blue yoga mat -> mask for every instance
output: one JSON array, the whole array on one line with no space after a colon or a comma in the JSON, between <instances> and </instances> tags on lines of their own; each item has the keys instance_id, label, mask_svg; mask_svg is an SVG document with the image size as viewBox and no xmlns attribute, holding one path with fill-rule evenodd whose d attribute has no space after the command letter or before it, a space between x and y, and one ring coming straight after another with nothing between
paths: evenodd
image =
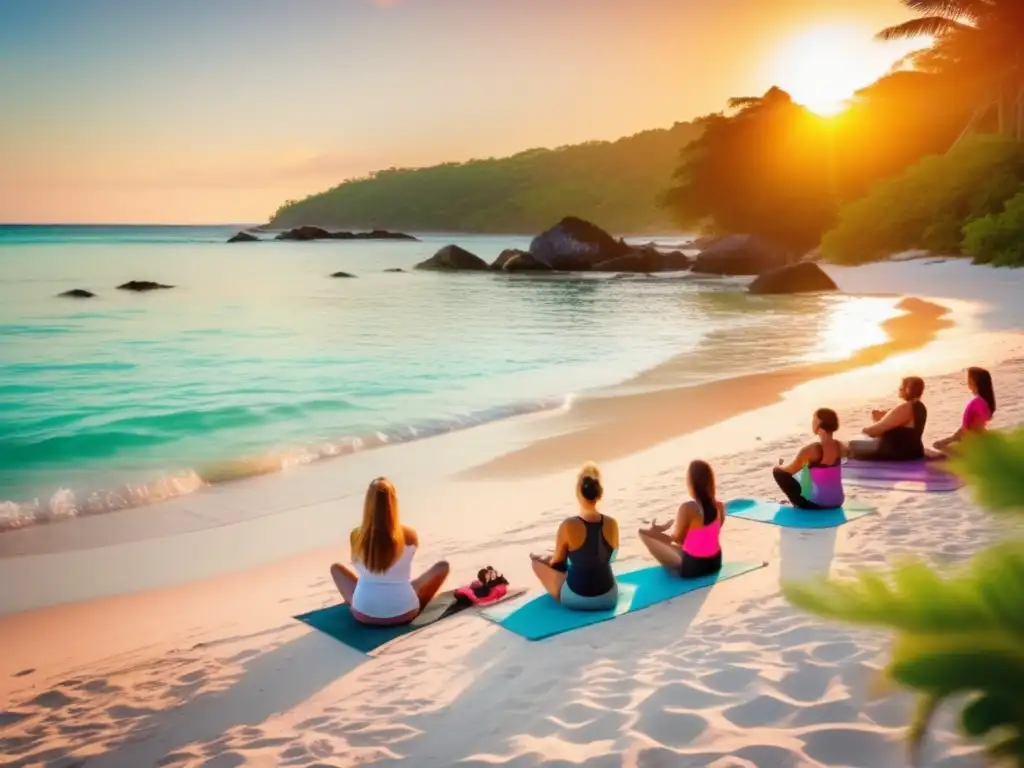
<instances>
[{"instance_id":1,"label":"blue yoga mat","mask_svg":"<svg viewBox=\"0 0 1024 768\"><path fill-rule=\"evenodd\" d=\"M749 499L737 499L727 503L726 512L729 516L752 521L776 525L781 527L811 529L834 528L875 512L874 508L850 504L836 510L801 510L791 506L769 501Z\"/></svg>"},{"instance_id":2,"label":"blue yoga mat","mask_svg":"<svg viewBox=\"0 0 1024 768\"><path fill-rule=\"evenodd\" d=\"M303 614L294 618L363 653L367 653L397 638L415 631L421 627L406 624L397 626L367 626L358 622L353 618L347 605L341 604Z\"/></svg>"},{"instance_id":3,"label":"blue yoga mat","mask_svg":"<svg viewBox=\"0 0 1024 768\"><path fill-rule=\"evenodd\" d=\"M438 603L442 603L441 608L446 608L453 593L451 591L438 594L424 612L414 623L402 625L386 626L368 626L355 621L347 604L339 604L299 615L294 618L363 653L368 653L400 637L417 631L454 615L460 615L463 611L450 612L442 610L432 611L431 607ZM526 593L526 588L511 588L503 599L491 605L500 605L507 601L512 602ZM480 609L469 608L464 611L475 611Z\"/></svg>"},{"instance_id":4,"label":"blue yoga mat","mask_svg":"<svg viewBox=\"0 0 1024 768\"><path fill-rule=\"evenodd\" d=\"M673 598L764 567L766 563L727 563L717 575L696 579L682 579L658 565L616 575L619 593L617 606L613 610L599 611L576 611L566 608L545 593L522 605L502 606L484 610L482 615L506 629L529 640L538 640L615 618Z\"/></svg>"}]
</instances>

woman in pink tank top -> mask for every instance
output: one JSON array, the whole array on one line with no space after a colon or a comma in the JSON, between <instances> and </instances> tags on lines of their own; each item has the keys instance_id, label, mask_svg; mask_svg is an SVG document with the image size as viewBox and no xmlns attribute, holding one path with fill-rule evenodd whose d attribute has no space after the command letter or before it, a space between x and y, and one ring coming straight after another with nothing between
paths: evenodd
<instances>
[{"instance_id":1,"label":"woman in pink tank top","mask_svg":"<svg viewBox=\"0 0 1024 768\"><path fill-rule=\"evenodd\" d=\"M988 370L972 366L967 372L967 384L972 397L965 408L959 429L950 436L934 443L934 448L939 451L948 453L958 443L970 434L984 432L996 412L996 402L992 377Z\"/></svg>"},{"instance_id":2,"label":"woman in pink tank top","mask_svg":"<svg viewBox=\"0 0 1024 768\"><path fill-rule=\"evenodd\" d=\"M687 483L691 498L680 506L675 520L660 524L652 520L650 527L639 530L639 536L653 557L668 570L685 578L697 578L717 573L722 568L722 553L720 543L720 532L725 519L724 505L717 500L715 476L712 467L705 461L695 460L688 466Z\"/></svg>"}]
</instances>

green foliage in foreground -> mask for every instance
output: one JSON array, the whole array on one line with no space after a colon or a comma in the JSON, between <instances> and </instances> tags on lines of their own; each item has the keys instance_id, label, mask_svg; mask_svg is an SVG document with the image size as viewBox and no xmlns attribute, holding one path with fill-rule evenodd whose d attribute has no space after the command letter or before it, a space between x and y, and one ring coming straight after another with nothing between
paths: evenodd
<instances>
[{"instance_id":1,"label":"green foliage in foreground","mask_svg":"<svg viewBox=\"0 0 1024 768\"><path fill-rule=\"evenodd\" d=\"M1005 210L997 214L991 214L967 224L964 228L964 252L977 263L991 264L995 266L1024 266L1024 190L1006 203Z\"/></svg>"},{"instance_id":2,"label":"green foliage in foreground","mask_svg":"<svg viewBox=\"0 0 1024 768\"><path fill-rule=\"evenodd\" d=\"M999 765L1024 766L1024 542L1003 543L977 555L965 570L943 578L921 562L908 562L889 575L863 571L856 580L784 585L784 593L793 604L822 616L857 624L887 628L896 632L891 661L885 670L887 681L919 693L919 705L910 735L915 750L924 738L933 712L950 696L964 696L959 723L966 738L981 740L990 759ZM973 486L980 502L995 511L1024 511L1024 430L1009 434L989 434L971 439L951 466Z\"/></svg>"},{"instance_id":3,"label":"green foliage in foreground","mask_svg":"<svg viewBox=\"0 0 1024 768\"><path fill-rule=\"evenodd\" d=\"M1024 145L1005 138L979 137L963 142L946 154L927 157L896 177L876 184L865 196L841 209L837 226L826 234L822 241L822 255L831 262L855 264L881 259L899 251L920 248L943 254L960 254L964 247L964 227L974 220L1002 211L1006 201L1015 196L1024 184Z\"/></svg>"},{"instance_id":4,"label":"green foliage in foreground","mask_svg":"<svg viewBox=\"0 0 1024 768\"><path fill-rule=\"evenodd\" d=\"M676 229L670 215L657 204L657 197L669 183L678 157L684 146L701 134L703 124L699 121L660 130L650 130L613 142L592 142L555 149L535 149L504 158L444 164L425 168L384 170L365 178L346 181L333 189L282 205L269 224L282 228L308 224L347 229L380 228L410 232L460 232L539 233L569 214L587 219L616 234L667 232Z\"/></svg>"}]
</instances>

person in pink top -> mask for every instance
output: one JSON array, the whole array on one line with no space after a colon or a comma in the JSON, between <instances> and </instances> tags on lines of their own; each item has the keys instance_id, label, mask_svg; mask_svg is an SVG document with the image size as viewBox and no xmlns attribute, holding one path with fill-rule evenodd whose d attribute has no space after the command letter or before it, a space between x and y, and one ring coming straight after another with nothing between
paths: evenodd
<instances>
[{"instance_id":1,"label":"person in pink top","mask_svg":"<svg viewBox=\"0 0 1024 768\"><path fill-rule=\"evenodd\" d=\"M660 524L655 520L646 528L640 529L639 534L641 540L655 559L668 570L685 578L697 578L717 573L722 568L722 553L720 543L720 532L725 519L725 506L717 500L715 476L712 467L705 461L695 460L688 466L687 483L691 499L684 502L678 509L675 520Z\"/></svg>"},{"instance_id":2,"label":"person in pink top","mask_svg":"<svg viewBox=\"0 0 1024 768\"><path fill-rule=\"evenodd\" d=\"M967 385L973 396L965 407L960 428L952 435L933 444L937 451L948 452L956 444L972 433L984 432L996 412L996 402L992 377L988 370L977 367L970 367L967 372Z\"/></svg>"}]
</instances>

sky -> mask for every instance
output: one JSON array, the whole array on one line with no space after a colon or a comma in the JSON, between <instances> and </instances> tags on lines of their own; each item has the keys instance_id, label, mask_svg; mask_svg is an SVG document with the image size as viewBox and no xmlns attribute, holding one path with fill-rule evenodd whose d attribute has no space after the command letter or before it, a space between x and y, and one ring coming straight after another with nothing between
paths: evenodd
<instances>
[{"instance_id":1,"label":"sky","mask_svg":"<svg viewBox=\"0 0 1024 768\"><path fill-rule=\"evenodd\" d=\"M730 96L759 94L776 84L824 111L850 91L872 81L914 46L874 43L873 32L911 15L897 0L178 0L0 0L0 223L253 223L265 221L284 200L305 196L377 169L510 154L528 148L615 138L721 110Z\"/></svg>"}]
</instances>

